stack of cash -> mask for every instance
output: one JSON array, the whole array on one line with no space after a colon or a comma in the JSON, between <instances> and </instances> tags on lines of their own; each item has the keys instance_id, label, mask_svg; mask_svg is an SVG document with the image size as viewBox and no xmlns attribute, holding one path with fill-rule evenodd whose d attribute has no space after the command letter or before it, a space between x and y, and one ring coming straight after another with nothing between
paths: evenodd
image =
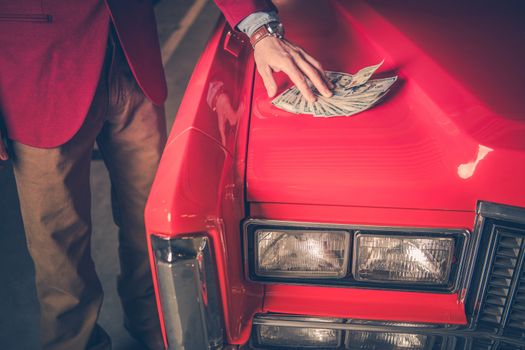
<instances>
[{"instance_id":1,"label":"stack of cash","mask_svg":"<svg viewBox=\"0 0 525 350\"><path fill-rule=\"evenodd\" d=\"M329 98L323 96L314 88L310 85L318 99L314 102L309 102L302 95L296 86L291 87L275 98L272 102L276 107L292 113L301 114L310 114L316 117L350 116L363 111L371 107L379 101L387 92L397 79L397 76L380 79L370 79L374 72L380 67L383 62L379 64L361 69L360 71L353 75L345 73L328 71L326 73L328 78L334 83L333 96Z\"/></svg>"}]
</instances>

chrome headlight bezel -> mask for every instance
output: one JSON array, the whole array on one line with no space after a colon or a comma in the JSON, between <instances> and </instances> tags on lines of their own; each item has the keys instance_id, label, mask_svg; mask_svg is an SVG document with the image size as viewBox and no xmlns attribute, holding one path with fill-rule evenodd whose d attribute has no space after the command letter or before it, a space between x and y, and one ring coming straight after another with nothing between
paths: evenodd
<instances>
[{"instance_id":1,"label":"chrome headlight bezel","mask_svg":"<svg viewBox=\"0 0 525 350\"><path fill-rule=\"evenodd\" d=\"M475 238L469 230L463 229L416 228L410 227L361 226L353 225L282 221L276 220L248 219L243 223L244 241L244 259L245 275L248 280L268 284L324 285L329 286L349 286L358 288L409 291L417 291L448 294L455 293L465 288L467 281L463 272L467 269L469 251L475 248L470 242L476 242ZM447 282L440 285L430 283L378 281L361 281L354 278L353 269L355 255L354 248L354 243L357 233L367 233L384 235L434 237L454 238L454 259ZM339 278L290 278L286 276L261 276L255 273L255 252L254 232L259 229L280 230L311 230L344 231L350 232L350 258L346 276Z\"/></svg>"}]
</instances>

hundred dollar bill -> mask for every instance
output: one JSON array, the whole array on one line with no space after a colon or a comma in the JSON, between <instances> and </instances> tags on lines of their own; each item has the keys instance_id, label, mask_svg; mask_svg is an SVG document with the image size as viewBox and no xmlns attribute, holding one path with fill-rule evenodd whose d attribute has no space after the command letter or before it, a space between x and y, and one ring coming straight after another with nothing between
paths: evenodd
<instances>
[{"instance_id":1,"label":"hundred dollar bill","mask_svg":"<svg viewBox=\"0 0 525 350\"><path fill-rule=\"evenodd\" d=\"M379 93L386 91L394 84L398 77L396 76L387 78L370 80L363 84L359 85L346 89L340 94L334 94L334 97L343 97L364 96L368 94L372 94Z\"/></svg>"},{"instance_id":2,"label":"hundred dollar bill","mask_svg":"<svg viewBox=\"0 0 525 350\"><path fill-rule=\"evenodd\" d=\"M330 79L335 86L335 90L346 90L352 88L352 87L361 85L367 82L372 75L376 72L379 67L383 64L384 60L381 61L381 62L375 65L363 68L355 74L351 74L339 72L335 72L331 71L326 72L328 79Z\"/></svg>"},{"instance_id":3,"label":"hundred dollar bill","mask_svg":"<svg viewBox=\"0 0 525 350\"><path fill-rule=\"evenodd\" d=\"M361 85L367 82L369 79L377 70L384 62L384 60L383 60L378 64L373 66L367 67L364 68L357 72L352 78L351 84L345 87L349 88Z\"/></svg>"},{"instance_id":4,"label":"hundred dollar bill","mask_svg":"<svg viewBox=\"0 0 525 350\"><path fill-rule=\"evenodd\" d=\"M377 79L370 79L374 72L380 67L383 62L373 66L363 68L354 75L340 72L336 72L330 71L326 72L327 76L334 84L333 95L330 99L323 96L308 82L318 99L314 102L309 102L304 98L296 86L291 87L275 98L272 102L275 106L286 111L297 114L308 114L319 117L349 116L363 111L375 105L388 91L398 78L396 76L387 78Z\"/></svg>"}]
</instances>

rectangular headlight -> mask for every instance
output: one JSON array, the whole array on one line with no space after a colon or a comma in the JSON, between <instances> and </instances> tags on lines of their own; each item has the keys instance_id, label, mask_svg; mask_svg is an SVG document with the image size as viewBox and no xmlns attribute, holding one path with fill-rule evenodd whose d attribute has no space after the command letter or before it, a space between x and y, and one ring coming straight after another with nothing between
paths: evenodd
<instances>
[{"instance_id":1,"label":"rectangular headlight","mask_svg":"<svg viewBox=\"0 0 525 350\"><path fill-rule=\"evenodd\" d=\"M260 229L255 231L255 271L258 276L266 276L296 278L343 278L347 273L350 233L346 231L312 230L286 230Z\"/></svg>"},{"instance_id":2,"label":"rectangular headlight","mask_svg":"<svg viewBox=\"0 0 525 350\"><path fill-rule=\"evenodd\" d=\"M355 279L359 281L392 282L432 284L442 285L448 283L451 268L455 246L453 237L405 236L370 234L358 232L355 237L353 274Z\"/></svg>"},{"instance_id":3,"label":"rectangular headlight","mask_svg":"<svg viewBox=\"0 0 525 350\"><path fill-rule=\"evenodd\" d=\"M379 332L351 331L348 334L346 349L350 350L359 349L374 349L397 350L418 350L427 349L428 337L429 336L417 334L389 333Z\"/></svg>"},{"instance_id":4,"label":"rectangular headlight","mask_svg":"<svg viewBox=\"0 0 525 350\"><path fill-rule=\"evenodd\" d=\"M257 336L258 344L264 346L273 346L281 348L292 348L296 349L297 347L306 348L322 349L339 348L341 344L342 335L342 331L339 330L316 328L292 327L268 325L257 325Z\"/></svg>"}]
</instances>

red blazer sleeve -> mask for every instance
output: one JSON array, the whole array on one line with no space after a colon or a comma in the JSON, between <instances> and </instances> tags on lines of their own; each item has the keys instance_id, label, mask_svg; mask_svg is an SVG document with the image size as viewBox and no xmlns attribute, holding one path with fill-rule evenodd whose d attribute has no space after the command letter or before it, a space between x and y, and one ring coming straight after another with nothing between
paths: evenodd
<instances>
[{"instance_id":1,"label":"red blazer sleeve","mask_svg":"<svg viewBox=\"0 0 525 350\"><path fill-rule=\"evenodd\" d=\"M277 11L276 7L273 4L270 0L214 0L216 4L222 12L228 22L232 28L235 28L239 22L249 15L255 12L264 11L264 12L271 11Z\"/></svg>"}]
</instances>

